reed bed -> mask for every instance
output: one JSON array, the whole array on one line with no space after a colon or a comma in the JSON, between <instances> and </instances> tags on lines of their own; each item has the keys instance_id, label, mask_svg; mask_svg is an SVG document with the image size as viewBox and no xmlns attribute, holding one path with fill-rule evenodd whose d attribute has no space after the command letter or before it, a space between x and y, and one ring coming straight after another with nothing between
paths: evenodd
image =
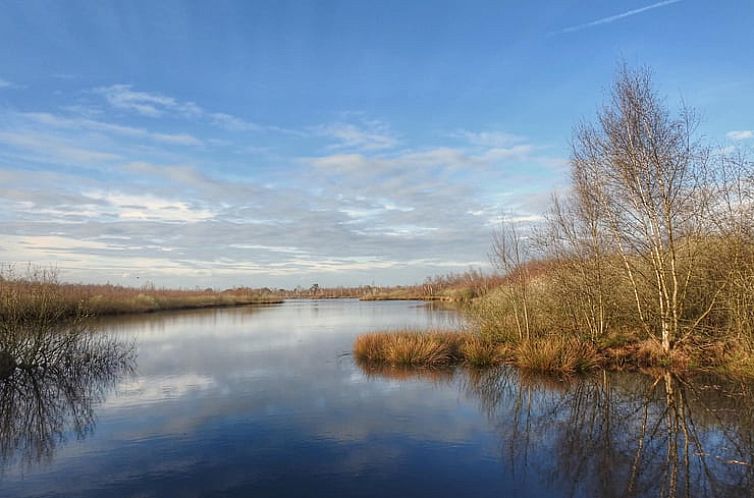
<instances>
[{"instance_id":1,"label":"reed bed","mask_svg":"<svg viewBox=\"0 0 754 498\"><path fill-rule=\"evenodd\" d=\"M691 370L713 370L709 365L700 367L702 362L686 350L678 349L667 355L656 340L600 345L585 339L555 335L508 342L486 338L479 334L467 331L421 330L404 329L400 330L372 332L356 337L353 348L354 358L364 370L375 370L396 369L402 373L411 368L445 368L461 365L478 368L502 365L513 365L529 372L569 374L585 373L596 369L653 371L659 369L665 369L680 372ZM735 360L739 373L748 371L750 367L749 356L735 356L736 352L731 352L731 362ZM721 359L715 372L724 373L727 362Z\"/></svg>"},{"instance_id":2,"label":"reed bed","mask_svg":"<svg viewBox=\"0 0 754 498\"><path fill-rule=\"evenodd\" d=\"M518 366L533 371L544 372L582 373L594 369L601 365L601 358L595 346L587 342L555 336L549 338L524 341L516 346L513 361Z\"/></svg>"},{"instance_id":3,"label":"reed bed","mask_svg":"<svg viewBox=\"0 0 754 498\"><path fill-rule=\"evenodd\" d=\"M469 332L402 330L369 333L356 338L353 351L355 359L363 364L423 367L444 367L463 364L475 367L483 367L511 363L523 368L536 371L574 373L593 369L600 365L601 357L593 346L573 340L568 341L559 339L524 341L515 345L491 341L480 336Z\"/></svg>"},{"instance_id":4,"label":"reed bed","mask_svg":"<svg viewBox=\"0 0 754 498\"><path fill-rule=\"evenodd\" d=\"M31 268L18 276L11 267L0 268L0 321L5 323L20 322L57 322L81 316L93 316L151 312L168 310L278 303L282 300L275 295L251 289L237 289L217 291L211 289L199 290L161 289L150 286L134 288L112 285L89 285L60 283L54 270Z\"/></svg>"},{"instance_id":5,"label":"reed bed","mask_svg":"<svg viewBox=\"0 0 754 498\"><path fill-rule=\"evenodd\" d=\"M457 363L462 359L461 348L466 335L461 333L442 331L430 331L399 330L387 332L377 332L363 335L357 338L354 347L354 355L357 360L366 362L379 363L402 366L417 366L436 367L452 365Z\"/></svg>"}]
</instances>

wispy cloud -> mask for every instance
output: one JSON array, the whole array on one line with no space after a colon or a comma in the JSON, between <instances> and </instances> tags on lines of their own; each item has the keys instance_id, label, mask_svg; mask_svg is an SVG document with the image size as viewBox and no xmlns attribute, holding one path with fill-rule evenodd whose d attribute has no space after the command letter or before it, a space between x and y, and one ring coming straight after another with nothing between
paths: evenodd
<instances>
[{"instance_id":1,"label":"wispy cloud","mask_svg":"<svg viewBox=\"0 0 754 498\"><path fill-rule=\"evenodd\" d=\"M439 271L459 270L485 259L492 215L498 211L500 186L511 194L504 204L522 218L540 209L536 191L547 191L560 175L525 137L491 130L439 133L438 140L456 137L455 145L407 145L387 122L354 113L343 114L328 124L289 131L263 126L260 132L301 133L282 137L292 148L275 159L286 167L267 167L251 153L236 154L235 140L215 145L214 126L253 131L253 126L197 104L188 107L179 99L118 86L107 91L112 99L92 105L90 92L81 109L71 105L32 111L0 110L0 261L54 263L71 279L127 282L123 274L136 272L167 285L235 285L253 276L257 285L297 285L302 279L330 285L369 281L410 282ZM411 254L423 254L421 261L408 258ZM202 150L183 147L202 144Z\"/></svg>"},{"instance_id":2,"label":"wispy cloud","mask_svg":"<svg viewBox=\"0 0 754 498\"><path fill-rule=\"evenodd\" d=\"M56 137L44 134L21 132L8 132L0 131L0 142L19 149L32 152L42 159L62 160L75 164L86 164L97 165L118 159L118 155L108 152L90 149L71 144Z\"/></svg>"},{"instance_id":3,"label":"wispy cloud","mask_svg":"<svg viewBox=\"0 0 754 498\"><path fill-rule=\"evenodd\" d=\"M194 116L202 113L201 108L192 102L180 102L171 97L159 94L132 90L131 85L118 84L107 87L101 87L94 90L103 96L112 107L133 112L150 117L158 117L170 112L176 112L186 116Z\"/></svg>"},{"instance_id":4,"label":"wispy cloud","mask_svg":"<svg viewBox=\"0 0 754 498\"><path fill-rule=\"evenodd\" d=\"M9 81L2 78L0 78L0 89L6 88L10 88L15 86L14 84Z\"/></svg>"},{"instance_id":5,"label":"wispy cloud","mask_svg":"<svg viewBox=\"0 0 754 498\"><path fill-rule=\"evenodd\" d=\"M666 0L649 5L602 18L586 23L567 27L554 33L557 34L561 34L570 33L597 26L608 24L636 15L652 10L681 2L683 0Z\"/></svg>"},{"instance_id":6,"label":"wispy cloud","mask_svg":"<svg viewBox=\"0 0 754 498\"><path fill-rule=\"evenodd\" d=\"M229 114L223 113L211 113L209 117L212 123L219 126L227 129L231 131L257 131L263 128L258 125Z\"/></svg>"},{"instance_id":7,"label":"wispy cloud","mask_svg":"<svg viewBox=\"0 0 754 498\"><path fill-rule=\"evenodd\" d=\"M738 141L746 140L754 138L754 130L735 130L727 133L726 136L729 140Z\"/></svg>"},{"instance_id":8,"label":"wispy cloud","mask_svg":"<svg viewBox=\"0 0 754 498\"><path fill-rule=\"evenodd\" d=\"M95 191L84 193L84 196L95 201L104 201L110 213L118 219L125 220L156 221L172 223L186 223L207 220L215 216L211 210L201 207L194 206L187 202L162 198L148 194L130 194L118 192L107 192Z\"/></svg>"},{"instance_id":9,"label":"wispy cloud","mask_svg":"<svg viewBox=\"0 0 754 498\"><path fill-rule=\"evenodd\" d=\"M112 108L138 114L145 117L156 118L164 117L201 118L213 125L232 131L256 131L270 129L274 131L275 127L265 127L226 113L209 111L193 102L179 100L173 97L162 94L134 90L131 85L117 84L105 87L94 88L94 93L102 96Z\"/></svg>"},{"instance_id":10,"label":"wispy cloud","mask_svg":"<svg viewBox=\"0 0 754 498\"><path fill-rule=\"evenodd\" d=\"M183 133L161 133L151 132L146 129L105 122L84 117L73 117L41 112L34 112L30 113L17 113L18 116L38 124L54 128L75 131L85 130L134 138L144 138L165 144L198 146L203 145L203 141L191 135Z\"/></svg>"},{"instance_id":11,"label":"wispy cloud","mask_svg":"<svg viewBox=\"0 0 754 498\"><path fill-rule=\"evenodd\" d=\"M386 124L380 121L370 120L359 124L345 123L334 123L325 125L321 125L315 128L315 133L336 141L337 142L330 147L336 149L345 148L371 150L379 150L392 148L396 146L398 141Z\"/></svg>"},{"instance_id":12,"label":"wispy cloud","mask_svg":"<svg viewBox=\"0 0 754 498\"><path fill-rule=\"evenodd\" d=\"M463 139L476 146L487 147L508 147L512 145L519 144L525 140L522 136L500 131L479 131L479 132L464 130L459 130L450 135L453 137Z\"/></svg>"}]
</instances>

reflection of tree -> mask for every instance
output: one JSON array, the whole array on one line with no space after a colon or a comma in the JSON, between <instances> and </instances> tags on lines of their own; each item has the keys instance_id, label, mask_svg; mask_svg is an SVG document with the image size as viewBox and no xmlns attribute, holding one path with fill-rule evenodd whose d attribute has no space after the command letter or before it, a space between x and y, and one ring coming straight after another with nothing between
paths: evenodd
<instances>
[{"instance_id":1,"label":"reflection of tree","mask_svg":"<svg viewBox=\"0 0 754 498\"><path fill-rule=\"evenodd\" d=\"M479 402L498 429L505 443L504 456L514 473L527 472L531 463L535 478L544 479L566 495L615 496L752 496L754 488L754 444L751 391L732 393L728 387L683 382L668 373L653 379L636 375L601 374L596 377L552 385L524 377L511 370L498 370L468 377L467 389Z\"/></svg>"},{"instance_id":2,"label":"reflection of tree","mask_svg":"<svg viewBox=\"0 0 754 498\"><path fill-rule=\"evenodd\" d=\"M691 382L666 373L652 377L636 374L604 372L589 378L565 379L534 375L508 367L466 371L462 387L479 405L500 437L502 456L508 472L518 485L537 481L562 496L639 497L754 496L754 393L749 385L721 384L717 381L698 378ZM399 379L410 378L410 370L386 371L366 368L366 374ZM427 378L426 372L420 371L419 378Z\"/></svg>"},{"instance_id":3,"label":"reflection of tree","mask_svg":"<svg viewBox=\"0 0 754 498\"><path fill-rule=\"evenodd\" d=\"M71 434L78 438L86 437L93 430L95 419L93 408L120 379L132 370L134 363L133 347L96 333L79 322L56 326L37 323L33 325L19 324L12 328L5 328L0 339L0 354L5 365L0 374L0 470L20 462L25 465L51 459L58 444Z\"/></svg>"}]
</instances>

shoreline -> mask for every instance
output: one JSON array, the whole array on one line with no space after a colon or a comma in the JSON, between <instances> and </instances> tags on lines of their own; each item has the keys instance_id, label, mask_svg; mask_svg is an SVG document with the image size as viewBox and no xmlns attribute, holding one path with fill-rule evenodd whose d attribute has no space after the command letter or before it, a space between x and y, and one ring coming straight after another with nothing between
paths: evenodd
<instances>
[{"instance_id":1,"label":"shoreline","mask_svg":"<svg viewBox=\"0 0 754 498\"><path fill-rule=\"evenodd\" d=\"M284 299L275 299L266 301L257 301L230 303L222 303L191 305L182 305L144 309L116 310L101 312L95 312L85 315L89 318L94 318L151 314L163 312L200 310L230 308L236 308L250 306L259 306L283 304L286 300Z\"/></svg>"},{"instance_id":2,"label":"shoreline","mask_svg":"<svg viewBox=\"0 0 754 498\"><path fill-rule=\"evenodd\" d=\"M394 368L424 370L446 369L463 366L481 368L509 365L532 372L566 375L581 374L600 371L617 372L668 372L676 374L704 374L742 380L754 380L754 358L735 350L713 354L701 349L681 348L666 354L656 340L648 339L617 345L606 346L574 338L565 339L559 336L522 340L515 343L487 340L471 332L435 330L396 330L366 333L358 336L353 343L353 359L363 368Z\"/></svg>"}]
</instances>

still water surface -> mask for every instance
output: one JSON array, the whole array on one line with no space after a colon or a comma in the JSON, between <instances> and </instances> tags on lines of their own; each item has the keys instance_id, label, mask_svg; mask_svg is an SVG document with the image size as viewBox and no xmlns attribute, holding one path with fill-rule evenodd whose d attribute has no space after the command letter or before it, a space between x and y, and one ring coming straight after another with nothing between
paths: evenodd
<instances>
[{"instance_id":1,"label":"still water surface","mask_svg":"<svg viewBox=\"0 0 754 498\"><path fill-rule=\"evenodd\" d=\"M106 352L119 359L82 375L0 381L3 405L0 414L0 496L293 496L754 496L754 421L751 386L679 380L666 375L600 374L575 380L529 376L507 368L482 371L412 372L356 366L349 352L354 338L365 331L401 327L452 327L460 322L453 311L432 309L417 302L336 301L293 301L277 306L167 313L101 320L102 334L115 339L123 350Z\"/></svg>"}]
</instances>

